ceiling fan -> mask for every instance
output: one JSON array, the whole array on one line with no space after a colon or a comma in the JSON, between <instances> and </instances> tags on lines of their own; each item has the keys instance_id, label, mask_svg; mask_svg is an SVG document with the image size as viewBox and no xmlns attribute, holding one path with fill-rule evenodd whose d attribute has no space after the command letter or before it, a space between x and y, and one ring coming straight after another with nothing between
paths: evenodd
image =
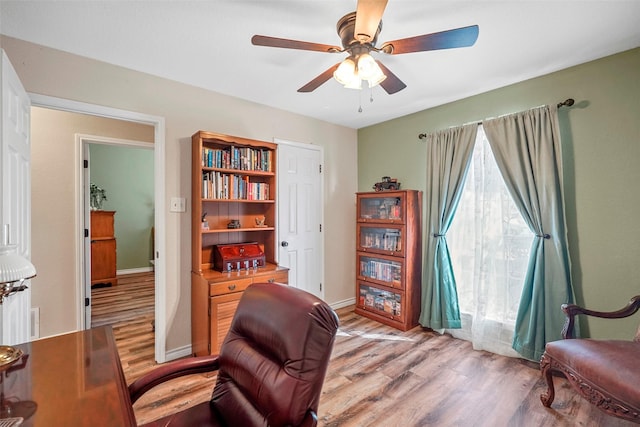
<instances>
[{"instance_id":1,"label":"ceiling fan","mask_svg":"<svg viewBox=\"0 0 640 427\"><path fill-rule=\"evenodd\" d=\"M341 62L334 65L299 89L298 92L311 92L333 77L346 87L360 89L363 80L367 80L370 87L380 84L388 94L394 94L407 86L381 62L372 58L369 52L380 52L391 55L472 46L478 38L479 28L475 25L386 42L379 47L375 46L382 27L382 16L388 0L358 0L356 12L348 13L337 22L337 31L343 47L260 35L254 35L251 40L253 45L334 53L346 52L350 55Z\"/></svg>"}]
</instances>

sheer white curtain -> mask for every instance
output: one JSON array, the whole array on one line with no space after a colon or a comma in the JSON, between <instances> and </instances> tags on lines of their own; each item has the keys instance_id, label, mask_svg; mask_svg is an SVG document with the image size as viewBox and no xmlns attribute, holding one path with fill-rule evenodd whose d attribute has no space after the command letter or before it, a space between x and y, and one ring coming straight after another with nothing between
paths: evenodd
<instances>
[{"instance_id":1,"label":"sheer white curtain","mask_svg":"<svg viewBox=\"0 0 640 427\"><path fill-rule=\"evenodd\" d=\"M474 348L508 356L520 357L512 348L512 342L516 316L521 296L533 236L511 198L500 173L481 125L478 132L472 161L458 209L446 237L448 243L458 290L462 329L447 329L453 336L471 341Z\"/></svg>"}]
</instances>

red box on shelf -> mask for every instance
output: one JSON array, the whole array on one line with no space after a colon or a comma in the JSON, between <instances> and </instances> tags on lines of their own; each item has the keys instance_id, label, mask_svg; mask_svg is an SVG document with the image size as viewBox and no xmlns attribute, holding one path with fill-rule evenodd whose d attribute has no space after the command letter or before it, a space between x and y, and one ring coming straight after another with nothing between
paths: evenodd
<instances>
[{"instance_id":1,"label":"red box on shelf","mask_svg":"<svg viewBox=\"0 0 640 427\"><path fill-rule=\"evenodd\" d=\"M240 243L234 244L214 245L213 249L214 263L214 269L222 272L246 270L265 266L265 255L259 244L254 241L249 243Z\"/></svg>"}]
</instances>

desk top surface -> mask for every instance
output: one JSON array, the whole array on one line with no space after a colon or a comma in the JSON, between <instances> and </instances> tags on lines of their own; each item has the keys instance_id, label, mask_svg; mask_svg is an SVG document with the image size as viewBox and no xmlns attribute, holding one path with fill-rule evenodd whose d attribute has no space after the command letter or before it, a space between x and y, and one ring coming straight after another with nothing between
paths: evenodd
<instances>
[{"instance_id":1,"label":"desk top surface","mask_svg":"<svg viewBox=\"0 0 640 427\"><path fill-rule=\"evenodd\" d=\"M21 359L0 373L2 377L2 417L21 416L25 419L23 426L135 426L136 422L111 327L105 326L17 345L24 353Z\"/></svg>"}]
</instances>

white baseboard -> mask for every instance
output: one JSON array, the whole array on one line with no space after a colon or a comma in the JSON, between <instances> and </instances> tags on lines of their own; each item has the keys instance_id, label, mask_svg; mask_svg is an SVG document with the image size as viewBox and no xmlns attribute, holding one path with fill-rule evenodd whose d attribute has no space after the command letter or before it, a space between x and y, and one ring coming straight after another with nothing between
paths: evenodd
<instances>
[{"instance_id":1,"label":"white baseboard","mask_svg":"<svg viewBox=\"0 0 640 427\"><path fill-rule=\"evenodd\" d=\"M350 298L345 300L340 301L330 304L330 307L334 309L334 310L352 305L355 305L356 301L354 296L354 298Z\"/></svg>"},{"instance_id":2,"label":"white baseboard","mask_svg":"<svg viewBox=\"0 0 640 427\"><path fill-rule=\"evenodd\" d=\"M130 269L118 270L116 272L117 275L136 274L141 273L150 272L154 271L153 266L149 267L134 268Z\"/></svg>"},{"instance_id":3,"label":"white baseboard","mask_svg":"<svg viewBox=\"0 0 640 427\"><path fill-rule=\"evenodd\" d=\"M187 345L176 349L166 351L166 362L170 361L185 357L191 356L192 354L192 349L191 345Z\"/></svg>"}]
</instances>

